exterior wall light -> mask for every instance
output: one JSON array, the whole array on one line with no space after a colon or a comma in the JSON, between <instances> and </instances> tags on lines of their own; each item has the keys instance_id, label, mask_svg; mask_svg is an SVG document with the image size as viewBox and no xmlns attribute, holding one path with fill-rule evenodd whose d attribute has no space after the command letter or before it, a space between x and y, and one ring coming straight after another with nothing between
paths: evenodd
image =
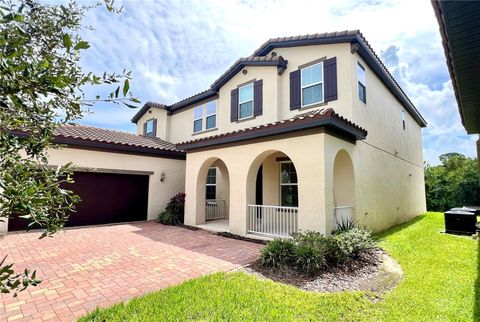
<instances>
[{"instance_id":1,"label":"exterior wall light","mask_svg":"<svg viewBox=\"0 0 480 322\"><path fill-rule=\"evenodd\" d=\"M166 181L165 180L166 175L165 172L162 172L160 176L160 181L162 182Z\"/></svg>"}]
</instances>

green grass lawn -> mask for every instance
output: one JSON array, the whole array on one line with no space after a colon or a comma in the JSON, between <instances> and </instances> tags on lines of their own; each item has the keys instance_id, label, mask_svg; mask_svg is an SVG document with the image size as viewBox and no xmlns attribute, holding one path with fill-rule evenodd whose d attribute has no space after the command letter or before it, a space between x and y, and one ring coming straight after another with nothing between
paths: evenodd
<instances>
[{"instance_id":1,"label":"green grass lawn","mask_svg":"<svg viewBox=\"0 0 480 322\"><path fill-rule=\"evenodd\" d=\"M480 321L480 271L477 241L472 238L448 235L440 233L443 229L443 216L438 213L429 213L410 222L393 228L379 236L381 246L400 263L404 271L404 278L400 285L390 292L384 295L380 301L371 301L372 297L363 292L346 292L330 294L315 294L241 273L219 273L186 282L180 285L143 296L132 300L126 304L119 304L106 309L100 309L81 319L81 321L104 321L213 320L236 320L279 321L291 320L410 321Z\"/></svg>"}]
</instances>

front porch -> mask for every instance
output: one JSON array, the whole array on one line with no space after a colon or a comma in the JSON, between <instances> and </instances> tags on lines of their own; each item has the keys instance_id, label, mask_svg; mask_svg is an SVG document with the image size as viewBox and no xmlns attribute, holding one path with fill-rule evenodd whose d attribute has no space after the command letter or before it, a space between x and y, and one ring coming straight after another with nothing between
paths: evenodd
<instances>
[{"instance_id":1,"label":"front porch","mask_svg":"<svg viewBox=\"0 0 480 322\"><path fill-rule=\"evenodd\" d=\"M310 135L299 136L249 144L223 147L215 149L189 153L187 159L186 206L185 223L216 232L228 232L242 236L266 239L278 237L289 237L295 233L303 231L318 231L327 235L340 223L355 217L355 194L353 164L348 149L352 149L352 143L336 139L333 153L325 153L327 149L324 145L325 133L310 133Z\"/></svg>"}]
</instances>

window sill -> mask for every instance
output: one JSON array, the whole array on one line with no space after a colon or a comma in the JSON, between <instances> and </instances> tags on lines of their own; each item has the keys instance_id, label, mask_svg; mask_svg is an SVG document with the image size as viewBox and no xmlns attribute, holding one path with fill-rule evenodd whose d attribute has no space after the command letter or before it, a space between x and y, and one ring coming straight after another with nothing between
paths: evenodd
<instances>
[{"instance_id":1,"label":"window sill","mask_svg":"<svg viewBox=\"0 0 480 322\"><path fill-rule=\"evenodd\" d=\"M216 127L214 128L209 129L196 132L193 132L192 135L198 135L211 132L216 131L219 129Z\"/></svg>"},{"instance_id":2,"label":"window sill","mask_svg":"<svg viewBox=\"0 0 480 322\"><path fill-rule=\"evenodd\" d=\"M248 117L240 119L237 120L236 123L240 123L251 120L256 118L256 116L251 116L249 117Z\"/></svg>"},{"instance_id":3,"label":"window sill","mask_svg":"<svg viewBox=\"0 0 480 322\"><path fill-rule=\"evenodd\" d=\"M305 106L300 107L299 110L300 111L308 110L309 109L316 108L328 105L328 102L320 102L322 103L317 103Z\"/></svg>"}]
</instances>

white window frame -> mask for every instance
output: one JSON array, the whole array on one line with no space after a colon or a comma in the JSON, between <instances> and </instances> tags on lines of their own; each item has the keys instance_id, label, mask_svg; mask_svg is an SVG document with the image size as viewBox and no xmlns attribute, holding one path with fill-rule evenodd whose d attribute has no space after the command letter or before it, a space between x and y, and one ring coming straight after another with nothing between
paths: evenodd
<instances>
[{"instance_id":1,"label":"white window frame","mask_svg":"<svg viewBox=\"0 0 480 322\"><path fill-rule=\"evenodd\" d=\"M214 184L210 183L206 183L206 187L211 186L215 186L215 194L216 196L217 188L216 190L217 182L217 168L215 167L210 167L207 172L207 179L208 177L208 172L212 169L216 170L215 171L215 182ZM205 199L208 200L215 200L213 199ZM205 192L205 196L206 198L206 194Z\"/></svg>"},{"instance_id":2,"label":"white window frame","mask_svg":"<svg viewBox=\"0 0 480 322\"><path fill-rule=\"evenodd\" d=\"M364 66L359 62L357 62L357 96L360 102L366 105L367 98L366 95L367 92L366 91L367 88L366 83L366 70ZM365 90L365 102L361 100L360 95L360 88L359 84L361 84L364 86ZM365 81L363 82L360 81L359 73L358 68L360 68L363 70Z\"/></svg>"},{"instance_id":3,"label":"white window frame","mask_svg":"<svg viewBox=\"0 0 480 322\"><path fill-rule=\"evenodd\" d=\"M153 135L155 131L154 126L154 118L150 118L152 119L149 119L145 122L146 124L145 132L145 136L149 137L149 134ZM149 124L151 124L151 132L148 131Z\"/></svg>"},{"instance_id":4,"label":"white window frame","mask_svg":"<svg viewBox=\"0 0 480 322\"><path fill-rule=\"evenodd\" d=\"M324 86L324 68L323 61L318 63L317 63L304 67L300 69L300 75L301 95L301 108L307 107L315 105L324 103L325 99ZM310 84L306 86L302 86L302 79L301 74L302 76L302 70L314 67L314 66L318 65L322 65L322 81ZM303 103L303 89L306 88L312 87L319 84L323 85L322 86L322 100L320 101L305 105Z\"/></svg>"},{"instance_id":5,"label":"white window frame","mask_svg":"<svg viewBox=\"0 0 480 322\"><path fill-rule=\"evenodd\" d=\"M216 114L217 116L217 111L218 107L217 100L215 100L213 101L208 102L204 105L205 111L205 130L211 130L217 128L217 119ZM207 118L212 116L215 116L215 126L211 128L207 128ZM211 114L208 114L207 105L212 102L215 103L215 112Z\"/></svg>"},{"instance_id":6,"label":"white window frame","mask_svg":"<svg viewBox=\"0 0 480 322\"><path fill-rule=\"evenodd\" d=\"M297 186L297 194L298 192L298 173L297 176L297 182L295 183L282 183L282 164L293 164L293 161L280 161L279 164L279 185L280 183L279 196L280 205L281 207L282 199L282 186ZM295 169L296 171L296 168ZM297 206L298 208L298 205Z\"/></svg>"},{"instance_id":7,"label":"white window frame","mask_svg":"<svg viewBox=\"0 0 480 322\"><path fill-rule=\"evenodd\" d=\"M201 105L199 106L194 107L193 112L193 131L194 133L198 133L203 131L203 125L204 111L204 106ZM201 130L195 131L195 122L199 120L202 120L202 125L200 129ZM201 109L202 112L201 117L199 117L195 118L195 111L199 109Z\"/></svg>"},{"instance_id":8,"label":"white window frame","mask_svg":"<svg viewBox=\"0 0 480 322\"><path fill-rule=\"evenodd\" d=\"M201 105L197 106L194 107L193 118L193 133L199 133L216 129L218 125L217 120L218 100L213 100ZM215 116L215 127L209 128L207 128L207 118L212 116ZM215 104L215 113L207 114L207 104L211 103L212 102L216 103ZM199 120L202 120L202 126L200 130L196 131L195 130L195 122ZM201 109L202 113L201 117L199 117L195 118L195 110L198 110L196 109Z\"/></svg>"},{"instance_id":9,"label":"white window frame","mask_svg":"<svg viewBox=\"0 0 480 322\"><path fill-rule=\"evenodd\" d=\"M237 111L238 115L238 120L248 119L253 117L254 115L254 98L255 100L254 93L254 83L252 82L250 83L249 83L239 87L238 90L238 95L239 99ZM240 116L240 105L246 103L250 102L251 101L252 103L252 111L251 115L243 117L242 119ZM242 88L249 87L247 86L251 86L252 96L252 100L240 101L240 92Z\"/></svg>"}]
</instances>

